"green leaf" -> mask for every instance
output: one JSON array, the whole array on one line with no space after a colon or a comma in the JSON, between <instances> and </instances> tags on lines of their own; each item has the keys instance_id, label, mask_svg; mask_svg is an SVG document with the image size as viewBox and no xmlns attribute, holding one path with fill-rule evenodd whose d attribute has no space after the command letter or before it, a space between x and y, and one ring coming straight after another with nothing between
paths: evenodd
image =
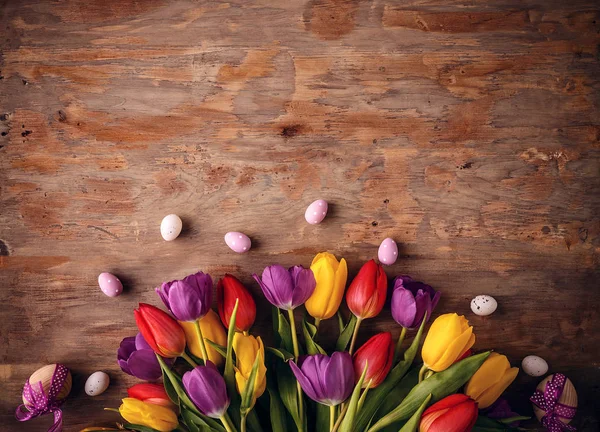
<instances>
[{"instance_id":1,"label":"green leaf","mask_svg":"<svg viewBox=\"0 0 600 432\"><path fill-rule=\"evenodd\" d=\"M158 355L156 355L160 365L163 373L163 377L166 377L165 384L168 380L175 391L180 401L179 405L183 404L190 410L196 414L201 415L200 411L196 407L189 398L183 388L182 380L175 372L171 371L162 358Z\"/></svg>"},{"instance_id":2,"label":"green leaf","mask_svg":"<svg viewBox=\"0 0 600 432\"><path fill-rule=\"evenodd\" d=\"M172 383L170 379L161 368L164 388L169 398L175 405L179 406L180 403L178 394Z\"/></svg>"},{"instance_id":3,"label":"green leaf","mask_svg":"<svg viewBox=\"0 0 600 432\"><path fill-rule=\"evenodd\" d=\"M388 394L386 398L382 402L381 406L371 420L375 421L391 411L399 405L418 382L419 367L412 367L409 371L400 381ZM395 422L384 430L387 432L397 432L402 422Z\"/></svg>"},{"instance_id":4,"label":"green leaf","mask_svg":"<svg viewBox=\"0 0 600 432\"><path fill-rule=\"evenodd\" d=\"M237 299L230 319L228 331L227 346L225 360L224 378L227 386L228 394L230 395L237 394L236 389L234 368L233 361L233 341L235 333L235 324L239 303L239 299Z\"/></svg>"},{"instance_id":5,"label":"green leaf","mask_svg":"<svg viewBox=\"0 0 600 432\"><path fill-rule=\"evenodd\" d=\"M281 359L286 362L289 360L294 358L293 354L283 349L279 349L271 347L266 347L266 351L271 353L275 355Z\"/></svg>"},{"instance_id":6,"label":"green leaf","mask_svg":"<svg viewBox=\"0 0 600 432\"><path fill-rule=\"evenodd\" d=\"M316 343L313 338L317 331L316 327L308 322L304 319L302 321L302 326L307 352L309 355L320 354L326 354L325 350Z\"/></svg>"},{"instance_id":7,"label":"green leaf","mask_svg":"<svg viewBox=\"0 0 600 432\"><path fill-rule=\"evenodd\" d=\"M289 322L279 309L274 307L273 310L275 321L277 324L275 330L279 340L279 348L282 348L289 352L293 352L293 347L291 329Z\"/></svg>"},{"instance_id":8,"label":"green leaf","mask_svg":"<svg viewBox=\"0 0 600 432\"><path fill-rule=\"evenodd\" d=\"M227 347L225 347L215 343L212 341L206 338L204 338L205 342L209 345L222 356L226 359L227 353Z\"/></svg>"},{"instance_id":9,"label":"green leaf","mask_svg":"<svg viewBox=\"0 0 600 432\"><path fill-rule=\"evenodd\" d=\"M315 426L314 431L329 431L330 410L328 406L319 403L315 403Z\"/></svg>"},{"instance_id":10,"label":"green leaf","mask_svg":"<svg viewBox=\"0 0 600 432\"><path fill-rule=\"evenodd\" d=\"M341 335L345 326L344 327L344 322L343 317L340 311L338 310L337 314L336 314L338 322L339 332L340 336Z\"/></svg>"},{"instance_id":11,"label":"green leaf","mask_svg":"<svg viewBox=\"0 0 600 432\"><path fill-rule=\"evenodd\" d=\"M216 420L202 414L197 414L189 410L182 406L181 414L184 420L189 427L192 424L198 428L203 432L206 431L213 431L224 432L225 430L221 423L216 421Z\"/></svg>"},{"instance_id":12,"label":"green leaf","mask_svg":"<svg viewBox=\"0 0 600 432\"><path fill-rule=\"evenodd\" d=\"M275 390L272 386L268 386L267 389L269 394L270 402L270 418L272 430L275 431L287 432L287 425L285 409L281 399L277 390Z\"/></svg>"},{"instance_id":13,"label":"green leaf","mask_svg":"<svg viewBox=\"0 0 600 432\"><path fill-rule=\"evenodd\" d=\"M501 422L482 415L479 415L472 431L475 432L508 432L520 430L518 428L514 428L507 425ZM521 416L511 419L512 421L528 420L530 417Z\"/></svg>"},{"instance_id":14,"label":"green leaf","mask_svg":"<svg viewBox=\"0 0 600 432\"><path fill-rule=\"evenodd\" d=\"M336 343L335 351L345 351L351 339L357 322L357 318L354 314L350 314L350 318L348 323L341 332L339 337ZM338 318L340 319L340 323L342 323L341 316L338 311Z\"/></svg>"},{"instance_id":15,"label":"green leaf","mask_svg":"<svg viewBox=\"0 0 600 432\"><path fill-rule=\"evenodd\" d=\"M300 430L304 430L303 425L303 420L300 416L298 410L298 401L297 382L288 364L277 361L276 367L277 383L280 397L284 405L292 417L296 426Z\"/></svg>"},{"instance_id":16,"label":"green leaf","mask_svg":"<svg viewBox=\"0 0 600 432\"><path fill-rule=\"evenodd\" d=\"M357 417L354 430L362 432L366 430L373 417L378 411L392 390L402 379L409 369L413 362L419 347L426 320L426 316L410 346L404 353L403 359L392 369L382 384L380 384L377 388L370 390L365 402Z\"/></svg>"},{"instance_id":17,"label":"green leaf","mask_svg":"<svg viewBox=\"0 0 600 432\"><path fill-rule=\"evenodd\" d=\"M470 379L473 374L478 370L490 353L489 351L469 357L451 366L444 371L437 373L417 384L400 404L392 411L382 418L369 429L368 432L376 432L395 422L407 419L414 413L430 393L432 396L432 402L436 402L449 395L455 392Z\"/></svg>"},{"instance_id":18,"label":"green leaf","mask_svg":"<svg viewBox=\"0 0 600 432\"><path fill-rule=\"evenodd\" d=\"M349 402L348 409L340 426L339 431L342 432L351 432L353 428L355 415L358 409L358 405L361 393L361 388L365 378L367 371L368 365L365 361L365 366L362 373L360 378L354 389Z\"/></svg>"},{"instance_id":19,"label":"green leaf","mask_svg":"<svg viewBox=\"0 0 600 432\"><path fill-rule=\"evenodd\" d=\"M253 398L254 394L256 377L257 375L261 360L260 353L257 353L251 372L245 386L243 394L240 408L240 412L242 416L246 415L253 407Z\"/></svg>"},{"instance_id":20,"label":"green leaf","mask_svg":"<svg viewBox=\"0 0 600 432\"><path fill-rule=\"evenodd\" d=\"M398 432L415 432L417 429L423 412L430 401L432 396L430 393L423 402L419 408L412 416L408 421Z\"/></svg>"}]
</instances>

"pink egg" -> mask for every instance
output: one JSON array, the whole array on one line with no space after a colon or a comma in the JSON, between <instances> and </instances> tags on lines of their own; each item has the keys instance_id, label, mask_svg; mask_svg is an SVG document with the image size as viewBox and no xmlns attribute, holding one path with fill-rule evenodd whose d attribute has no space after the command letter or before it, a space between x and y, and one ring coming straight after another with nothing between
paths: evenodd
<instances>
[{"instance_id":1,"label":"pink egg","mask_svg":"<svg viewBox=\"0 0 600 432\"><path fill-rule=\"evenodd\" d=\"M385 238L382 242L378 250L378 258L381 264L387 265L391 265L395 263L398 257L398 248L396 242L390 238Z\"/></svg>"},{"instance_id":2,"label":"pink egg","mask_svg":"<svg viewBox=\"0 0 600 432\"><path fill-rule=\"evenodd\" d=\"M305 217L306 221L310 224L318 224L323 221L326 216L328 209L328 203L324 200L320 199L315 201L309 205L305 212Z\"/></svg>"},{"instance_id":3,"label":"pink egg","mask_svg":"<svg viewBox=\"0 0 600 432\"><path fill-rule=\"evenodd\" d=\"M250 238L246 235L240 232L228 232L225 236L225 241L228 247L232 250L237 253L244 253L249 251L251 247L251 242Z\"/></svg>"},{"instance_id":4,"label":"pink egg","mask_svg":"<svg viewBox=\"0 0 600 432\"><path fill-rule=\"evenodd\" d=\"M104 294L110 297L116 297L120 295L123 291L123 286L120 280L115 276L110 273L104 272L98 276L98 283L101 290Z\"/></svg>"}]
</instances>

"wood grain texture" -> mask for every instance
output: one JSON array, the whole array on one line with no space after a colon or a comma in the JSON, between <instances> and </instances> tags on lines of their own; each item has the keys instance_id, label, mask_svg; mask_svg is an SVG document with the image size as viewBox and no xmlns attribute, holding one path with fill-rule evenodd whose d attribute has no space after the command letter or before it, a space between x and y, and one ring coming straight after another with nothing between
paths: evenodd
<instances>
[{"instance_id":1,"label":"wood grain texture","mask_svg":"<svg viewBox=\"0 0 600 432\"><path fill-rule=\"evenodd\" d=\"M444 292L438 311L466 313L476 329L478 349L497 348L516 365L528 354L538 354L574 382L580 397L580 410L574 424L582 430L598 430L600 367L600 264L600 9L594 0L365 1L356 0L256 1L78 0L52 1L2 1L0 8L0 346L0 429L7 431L45 431L49 418L18 424L13 416L25 378L44 363L63 362L73 369L74 389L65 409L66 431L117 420L104 406L116 406L134 380L119 371L115 359L119 340L136 332L131 310L140 301L159 304L152 287L201 268L217 278L230 271L258 292L250 276L272 262L308 265L314 253L327 249L347 258L351 277L388 235L398 240L401 257L387 274L407 273ZM540 380L519 374L510 397L522 414L533 414L526 400ZM98 369L109 373L113 383L104 395L90 399L81 389L87 376ZM95 280L101 271L113 272L123 280L127 292L116 300L102 295ZM167 244L158 234L162 216L175 211L184 219L182 238ZM243 256L232 254L223 243L224 232L240 230L252 237L255 249ZM303 221L304 208L317 197L331 202L330 214L322 225L310 226ZM483 293L495 296L501 306L493 316L481 319L469 311L469 299ZM362 340L379 329L399 333L387 309L378 320L365 322ZM270 313L265 300L258 296L257 332L269 333Z\"/></svg>"}]
</instances>

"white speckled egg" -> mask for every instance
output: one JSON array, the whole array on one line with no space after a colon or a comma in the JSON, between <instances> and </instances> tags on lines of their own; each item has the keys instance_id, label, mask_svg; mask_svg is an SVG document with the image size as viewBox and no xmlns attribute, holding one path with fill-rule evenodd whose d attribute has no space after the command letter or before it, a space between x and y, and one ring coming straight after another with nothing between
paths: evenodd
<instances>
[{"instance_id":1,"label":"white speckled egg","mask_svg":"<svg viewBox=\"0 0 600 432\"><path fill-rule=\"evenodd\" d=\"M110 297L116 297L120 295L123 291L123 286L121 282L117 277L110 273L104 272L98 276L98 283L101 290L104 294Z\"/></svg>"},{"instance_id":2,"label":"white speckled egg","mask_svg":"<svg viewBox=\"0 0 600 432\"><path fill-rule=\"evenodd\" d=\"M165 241L171 241L176 239L180 234L182 230L182 221L180 217L175 214L169 214L163 218L161 223L160 228L161 235Z\"/></svg>"},{"instance_id":3,"label":"white speckled egg","mask_svg":"<svg viewBox=\"0 0 600 432\"><path fill-rule=\"evenodd\" d=\"M398 257L398 248L396 243L392 238L387 238L382 241L379 247L378 252L378 258L381 264L387 265L391 265L395 263Z\"/></svg>"},{"instance_id":4,"label":"white speckled egg","mask_svg":"<svg viewBox=\"0 0 600 432\"><path fill-rule=\"evenodd\" d=\"M522 360L522 368L524 372L528 375L533 377L537 377L542 376L546 374L549 368L547 362L542 358L538 356L534 355L529 355Z\"/></svg>"},{"instance_id":5,"label":"white speckled egg","mask_svg":"<svg viewBox=\"0 0 600 432\"><path fill-rule=\"evenodd\" d=\"M249 251L251 247L251 242L250 238L246 235L240 232L228 232L225 236L225 241L228 247L232 250L237 253L244 253Z\"/></svg>"},{"instance_id":6,"label":"white speckled egg","mask_svg":"<svg viewBox=\"0 0 600 432\"><path fill-rule=\"evenodd\" d=\"M321 223L326 216L328 209L328 204L325 200L319 199L310 204L307 208L305 212L305 217L306 221L310 224L317 224Z\"/></svg>"},{"instance_id":7,"label":"white speckled egg","mask_svg":"<svg viewBox=\"0 0 600 432\"><path fill-rule=\"evenodd\" d=\"M97 371L90 375L86 381L85 386L85 392L90 396L97 396L103 393L108 387L110 382L110 378L106 373L101 371Z\"/></svg>"},{"instance_id":8,"label":"white speckled egg","mask_svg":"<svg viewBox=\"0 0 600 432\"><path fill-rule=\"evenodd\" d=\"M488 295L477 295L471 302L471 308L473 312L477 315L482 316L486 316L490 315L496 311L497 307L497 301L492 297Z\"/></svg>"}]
</instances>

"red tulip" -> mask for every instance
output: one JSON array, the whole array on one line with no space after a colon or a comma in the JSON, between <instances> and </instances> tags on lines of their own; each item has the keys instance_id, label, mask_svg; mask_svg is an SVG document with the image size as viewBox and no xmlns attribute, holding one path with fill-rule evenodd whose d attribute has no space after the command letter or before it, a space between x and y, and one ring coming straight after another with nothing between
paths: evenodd
<instances>
[{"instance_id":1,"label":"red tulip","mask_svg":"<svg viewBox=\"0 0 600 432\"><path fill-rule=\"evenodd\" d=\"M237 299L239 299L238 308L236 318L236 330L241 331L248 331L255 321L256 313L256 306L251 294L237 278L227 273L217 284L217 296L219 315L224 326L228 329L230 320Z\"/></svg>"},{"instance_id":2,"label":"red tulip","mask_svg":"<svg viewBox=\"0 0 600 432\"><path fill-rule=\"evenodd\" d=\"M362 346L357 350L353 357L353 361L356 381L358 382L364 370L365 364L367 364L367 372L364 379L363 388L367 387L374 388L381 384L386 377L392 366L394 349L391 332L382 332L372 337Z\"/></svg>"},{"instance_id":3,"label":"red tulip","mask_svg":"<svg viewBox=\"0 0 600 432\"><path fill-rule=\"evenodd\" d=\"M175 406L168 396L163 385L159 384L145 383L137 384L127 389L128 396L148 403L172 408Z\"/></svg>"},{"instance_id":4,"label":"red tulip","mask_svg":"<svg viewBox=\"0 0 600 432\"><path fill-rule=\"evenodd\" d=\"M430 407L423 413L420 423L419 432L469 432L473 427L477 419L478 413L478 405L474 400L463 394L453 394L441 400Z\"/></svg>"},{"instance_id":5,"label":"red tulip","mask_svg":"<svg viewBox=\"0 0 600 432\"><path fill-rule=\"evenodd\" d=\"M372 259L362 266L359 272L350 285L346 294L346 301L349 308L355 316L361 319L376 317L381 311L385 302L387 290L387 277L382 266L378 264Z\"/></svg>"},{"instance_id":6,"label":"red tulip","mask_svg":"<svg viewBox=\"0 0 600 432\"><path fill-rule=\"evenodd\" d=\"M184 353L186 345L185 333L176 320L163 311L149 304L139 303L139 310L134 310L134 315L139 331L155 353L167 358L172 358L180 356Z\"/></svg>"}]
</instances>

